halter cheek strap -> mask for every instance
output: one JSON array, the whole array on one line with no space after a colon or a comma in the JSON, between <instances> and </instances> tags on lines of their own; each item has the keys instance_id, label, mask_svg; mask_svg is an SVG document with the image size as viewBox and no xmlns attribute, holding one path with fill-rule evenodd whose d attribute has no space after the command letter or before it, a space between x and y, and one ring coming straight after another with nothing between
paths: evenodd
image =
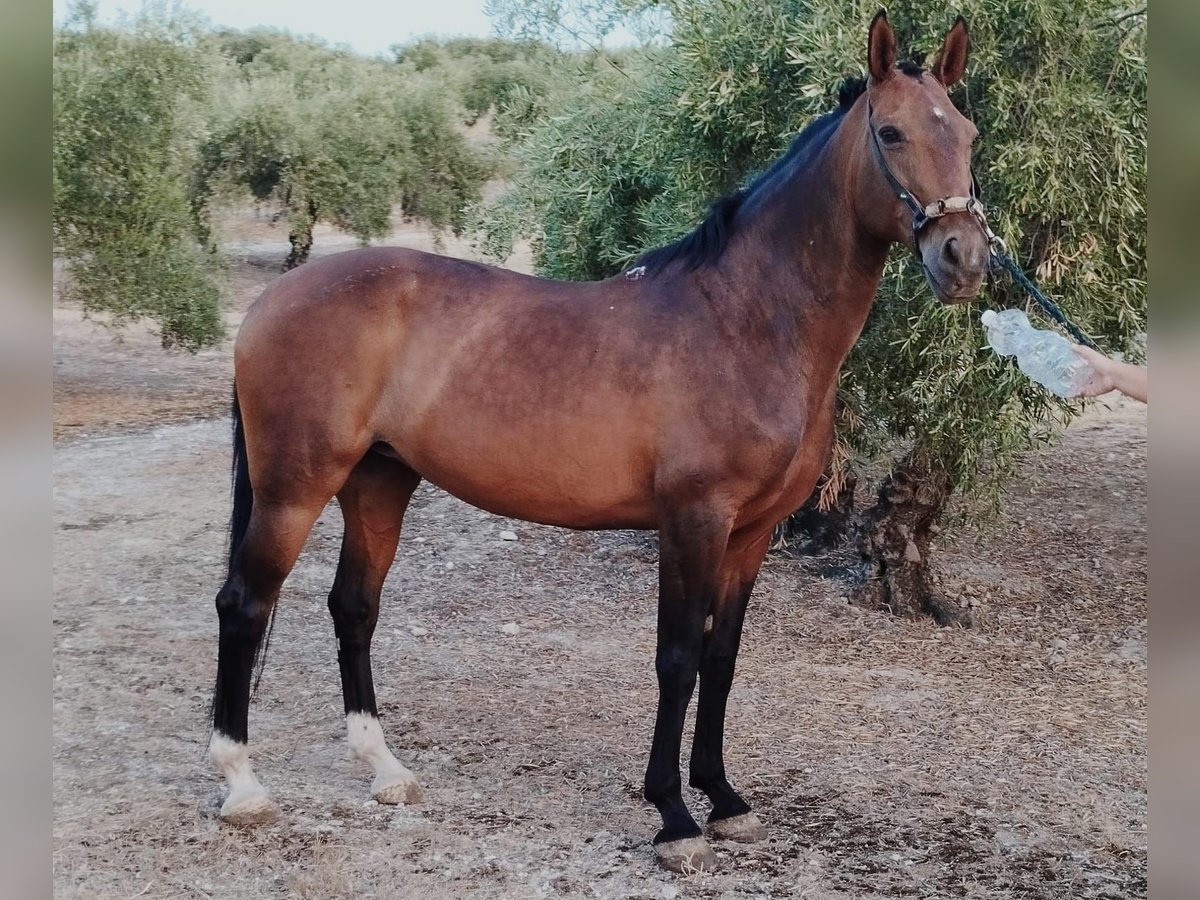
<instances>
[{"instance_id":1,"label":"halter cheek strap","mask_svg":"<svg viewBox=\"0 0 1200 900\"><path fill-rule=\"evenodd\" d=\"M919 252L918 239L921 231L932 221L949 214L968 213L979 226L987 239L992 256L1005 252L1005 244L992 230L987 221L983 205L978 196L978 181L972 168L971 173L970 197L945 197L923 206L896 176L885 158L874 123L873 106L868 92L868 129L872 154L880 170L891 189L909 210L912 216L912 248L915 253Z\"/></svg>"}]
</instances>

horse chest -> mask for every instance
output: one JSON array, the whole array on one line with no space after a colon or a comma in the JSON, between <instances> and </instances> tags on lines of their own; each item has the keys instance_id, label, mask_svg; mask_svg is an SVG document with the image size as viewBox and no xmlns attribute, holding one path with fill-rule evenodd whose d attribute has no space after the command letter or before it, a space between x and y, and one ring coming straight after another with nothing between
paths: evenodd
<instances>
[{"instance_id":1,"label":"horse chest","mask_svg":"<svg viewBox=\"0 0 1200 900\"><path fill-rule=\"evenodd\" d=\"M753 497L748 497L740 517L745 522L770 519L772 524L798 509L809 497L828 460L832 437L832 416L821 413L807 427L794 429L785 440L777 436L773 442L764 435L760 436L760 450L770 448L773 464L762 469L762 477Z\"/></svg>"}]
</instances>

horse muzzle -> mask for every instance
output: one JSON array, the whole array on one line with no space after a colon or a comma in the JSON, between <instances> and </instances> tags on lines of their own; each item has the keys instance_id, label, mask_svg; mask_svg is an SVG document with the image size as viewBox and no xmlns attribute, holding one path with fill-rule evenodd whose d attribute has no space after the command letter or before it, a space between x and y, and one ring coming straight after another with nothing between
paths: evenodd
<instances>
[{"instance_id":1,"label":"horse muzzle","mask_svg":"<svg viewBox=\"0 0 1200 900\"><path fill-rule=\"evenodd\" d=\"M947 304L969 302L977 296L988 271L991 251L986 236L964 217L955 217L954 227L949 220L940 220L929 225L920 238L920 257L926 277L938 300Z\"/></svg>"}]
</instances>

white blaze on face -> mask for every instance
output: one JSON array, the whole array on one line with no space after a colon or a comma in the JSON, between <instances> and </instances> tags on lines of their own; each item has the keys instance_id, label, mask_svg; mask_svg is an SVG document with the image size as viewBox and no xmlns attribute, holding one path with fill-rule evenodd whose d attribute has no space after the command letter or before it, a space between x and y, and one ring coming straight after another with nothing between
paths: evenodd
<instances>
[{"instance_id":1,"label":"white blaze on face","mask_svg":"<svg viewBox=\"0 0 1200 900\"><path fill-rule=\"evenodd\" d=\"M938 107L933 107L933 113L934 117L940 122L944 124L946 121L946 114L942 109Z\"/></svg>"}]
</instances>

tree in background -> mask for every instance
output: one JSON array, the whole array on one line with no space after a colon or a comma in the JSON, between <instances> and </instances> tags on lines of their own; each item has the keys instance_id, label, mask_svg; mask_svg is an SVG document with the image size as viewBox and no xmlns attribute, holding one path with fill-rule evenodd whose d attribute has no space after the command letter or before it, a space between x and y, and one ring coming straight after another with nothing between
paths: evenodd
<instances>
[{"instance_id":1,"label":"tree in background","mask_svg":"<svg viewBox=\"0 0 1200 900\"><path fill-rule=\"evenodd\" d=\"M251 198L274 204L289 226L288 268L309 258L315 222L327 222L367 242L389 234L393 210L458 234L466 224L465 209L477 200L495 161L465 135L464 124L517 88L481 87L471 112L457 98L471 71L419 71L416 63L372 59L268 29L209 30L183 13L152 11L116 28L97 25L93 7L81 2L54 36L54 251L68 263L64 294L115 327L145 317L159 324L164 344L196 349L222 337L220 266L212 224L217 207ZM462 60L519 66L524 50L510 54L497 42L483 42Z\"/></svg>"},{"instance_id":2,"label":"tree in background","mask_svg":"<svg viewBox=\"0 0 1200 900\"><path fill-rule=\"evenodd\" d=\"M222 84L222 102L214 111L210 134L200 148L201 163L192 182L192 204L203 235L211 240L209 224L213 207L232 194L247 190L256 200L275 202L288 221L291 249L284 265L285 271L306 261L312 248L314 224L323 220L358 237L364 243L390 233L392 207L399 205L405 215L426 219L436 229L462 230L464 207L477 200L490 166L457 126L464 116L446 97L444 87L436 78L418 74L414 67L367 59L281 34L217 34L217 43L233 64Z\"/></svg>"},{"instance_id":3,"label":"tree in background","mask_svg":"<svg viewBox=\"0 0 1200 900\"><path fill-rule=\"evenodd\" d=\"M80 4L65 27L56 31L54 46L53 230L56 252L70 263L64 292L88 313L103 313L114 326L147 316L160 326L163 344L194 348L216 341L222 333L219 286L211 260L192 235L187 186L211 80L211 66L197 46L197 31L184 20L142 16L128 29L103 28L94 23L94 8Z\"/></svg>"},{"instance_id":4,"label":"tree in background","mask_svg":"<svg viewBox=\"0 0 1200 900\"><path fill-rule=\"evenodd\" d=\"M437 75L439 80L457 93L466 112L468 125L472 125L489 112L537 102L536 98L551 91L551 64L562 60L561 54L541 41L461 37L442 40L426 37L404 45L394 45L391 50L398 64L411 66L414 71Z\"/></svg>"},{"instance_id":5,"label":"tree in background","mask_svg":"<svg viewBox=\"0 0 1200 900\"><path fill-rule=\"evenodd\" d=\"M588 0L577 5L596 19L653 6L673 22L666 45L646 48L615 72L596 69L562 84L546 119L513 143L517 169L508 191L481 213L483 246L502 256L516 236L531 237L539 272L555 277L592 279L611 276L649 247L669 242L698 221L707 203L777 156L807 120L830 109L843 74L862 72L867 22L878 5L815 0L670 0L664 3ZM1107 349L1138 356L1146 309L1146 77L1144 16L1119 0L974 0L965 4L908 3L888 9L893 25L912 56L942 33L960 10L970 22L973 50L966 81L951 96L983 132L976 164L994 226L1022 262ZM868 459L891 468L861 526L865 600L900 614L928 613L944 623L958 618L935 592L928 561L933 537L947 524L980 520L997 507L1021 452L1053 439L1082 405L1055 399L985 348L974 307L945 307L933 299L907 253L897 252L884 277L873 312L841 375L839 441L821 489L825 503L846 506L841 488ZM984 293L988 305L1011 306L1027 302L1017 289L1002 281ZM571 3L541 0L552 30ZM517 16L528 32L529 9Z\"/></svg>"}]
</instances>

